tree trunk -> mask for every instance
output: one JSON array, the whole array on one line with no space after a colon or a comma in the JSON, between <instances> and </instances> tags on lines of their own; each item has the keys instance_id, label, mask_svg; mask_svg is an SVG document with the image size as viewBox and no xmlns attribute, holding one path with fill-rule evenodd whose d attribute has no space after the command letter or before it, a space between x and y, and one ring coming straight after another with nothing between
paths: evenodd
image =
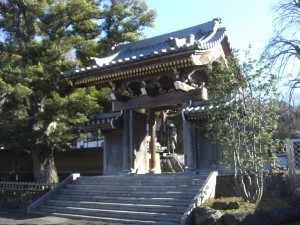
<instances>
[{"instance_id":1,"label":"tree trunk","mask_svg":"<svg viewBox=\"0 0 300 225\"><path fill-rule=\"evenodd\" d=\"M263 178L261 174L257 175L256 174L252 175L245 175L239 174L241 175L234 176L234 180L237 193L244 199L244 201L252 203L256 203L260 202L262 197L263 191Z\"/></svg>"},{"instance_id":2,"label":"tree trunk","mask_svg":"<svg viewBox=\"0 0 300 225\"><path fill-rule=\"evenodd\" d=\"M37 182L57 183L58 183L59 179L58 178L54 160L54 157L50 154L46 154L45 156L41 157L39 155L39 150L35 149L31 151L31 156L33 164L33 170L34 180Z\"/></svg>"}]
</instances>

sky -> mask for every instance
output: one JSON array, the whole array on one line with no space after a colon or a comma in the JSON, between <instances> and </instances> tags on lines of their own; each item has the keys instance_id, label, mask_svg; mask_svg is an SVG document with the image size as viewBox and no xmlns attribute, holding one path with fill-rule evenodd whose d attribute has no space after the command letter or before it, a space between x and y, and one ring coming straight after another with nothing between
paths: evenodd
<instances>
[{"instance_id":1,"label":"sky","mask_svg":"<svg viewBox=\"0 0 300 225\"><path fill-rule=\"evenodd\" d=\"M157 15L154 28L146 28L144 32L147 38L198 25L210 21L215 18L222 18L222 26L226 28L227 35L232 48L240 50L240 57L242 58L244 51L249 49L249 45L251 45L251 52L254 58L258 59L267 43L273 33L273 24L272 22L276 15L273 9L274 4L279 1L269 0L145 0L149 8L157 10ZM278 87L283 97L281 98L287 98L289 90L285 85L286 81L278 82ZM296 89L296 94L299 95L300 89Z\"/></svg>"},{"instance_id":2,"label":"sky","mask_svg":"<svg viewBox=\"0 0 300 225\"><path fill-rule=\"evenodd\" d=\"M154 28L146 28L145 33L146 37L151 37L170 32L186 28L210 21L215 18L222 17L222 26L226 28L231 47L240 50L247 50L249 45L251 44L254 56L259 54L272 34L272 24L273 16L272 7L275 1L269 0L145 0L150 9L155 9L157 12L157 16Z\"/></svg>"}]
</instances>

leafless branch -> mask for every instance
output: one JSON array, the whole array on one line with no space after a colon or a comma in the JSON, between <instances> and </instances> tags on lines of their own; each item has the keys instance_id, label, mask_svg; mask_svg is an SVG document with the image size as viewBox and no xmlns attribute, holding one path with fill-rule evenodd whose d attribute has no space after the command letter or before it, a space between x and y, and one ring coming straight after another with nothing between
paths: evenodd
<instances>
[{"instance_id":1,"label":"leafless branch","mask_svg":"<svg viewBox=\"0 0 300 225\"><path fill-rule=\"evenodd\" d=\"M286 76L291 80L300 78L300 28L300 0L281 0L278 4L274 6L274 10L277 16L273 21L274 25L274 30L273 37L269 41L267 45L263 54L270 62L273 67L277 73L279 78Z\"/></svg>"}]
</instances>

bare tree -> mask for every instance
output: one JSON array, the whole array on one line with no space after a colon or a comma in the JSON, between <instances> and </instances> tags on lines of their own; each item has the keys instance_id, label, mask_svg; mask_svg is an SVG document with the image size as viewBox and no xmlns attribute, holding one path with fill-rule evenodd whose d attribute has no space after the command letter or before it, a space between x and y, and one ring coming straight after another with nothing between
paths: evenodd
<instances>
[{"instance_id":1,"label":"bare tree","mask_svg":"<svg viewBox=\"0 0 300 225\"><path fill-rule=\"evenodd\" d=\"M299 72L300 59L300 0L280 0L279 3L274 6L274 10L277 16L275 18L273 22L274 24L274 33L268 44L265 49L264 54L270 61L274 69L276 69L280 77L287 76L291 82L291 80L295 80L300 78L300 70Z\"/></svg>"}]
</instances>

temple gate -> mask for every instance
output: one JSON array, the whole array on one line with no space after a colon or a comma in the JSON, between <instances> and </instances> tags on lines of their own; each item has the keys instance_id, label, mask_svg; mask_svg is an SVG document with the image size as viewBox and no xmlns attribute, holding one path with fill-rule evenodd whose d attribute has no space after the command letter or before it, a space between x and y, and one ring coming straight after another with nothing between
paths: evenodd
<instances>
[{"instance_id":1,"label":"temple gate","mask_svg":"<svg viewBox=\"0 0 300 225\"><path fill-rule=\"evenodd\" d=\"M110 86L112 92L110 96L113 102L113 113L97 113L90 116L90 121L82 125L81 129L88 131L100 129L104 135L104 174L131 173L148 173L146 140L147 132L150 138L149 150L151 154L150 172L159 173L158 159L156 161L156 129L155 112L170 109L181 109L183 121L185 168L188 171L195 171L209 167L221 159L221 151L219 147L212 144L203 134L203 130L206 118L207 102L208 98L205 84L207 83L206 70L215 62L229 54L230 50L228 40L225 34L225 28L221 27L221 19L215 19L209 22L185 29L136 42L118 45L113 50L110 56L103 58L92 58L93 64L89 67L77 69L63 74L76 87L94 86L99 89ZM136 109L143 109L147 113L138 113Z\"/></svg>"}]
</instances>

